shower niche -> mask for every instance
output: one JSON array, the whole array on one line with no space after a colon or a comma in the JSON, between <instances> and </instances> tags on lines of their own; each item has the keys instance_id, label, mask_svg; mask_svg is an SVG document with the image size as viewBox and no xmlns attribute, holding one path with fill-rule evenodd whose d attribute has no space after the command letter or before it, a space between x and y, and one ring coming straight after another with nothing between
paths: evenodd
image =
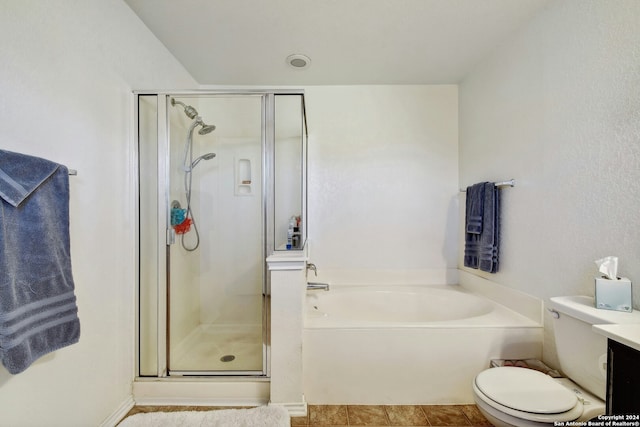
<instances>
[{"instance_id":1,"label":"shower niche","mask_svg":"<svg viewBox=\"0 0 640 427\"><path fill-rule=\"evenodd\" d=\"M303 91L280 91L156 93L139 92L135 94L138 116L139 214L138 357L138 376L163 378L193 376L269 376L268 279L265 259L276 250L302 250L306 240L306 174L307 134ZM290 231L292 217L296 221L295 240Z\"/></svg>"},{"instance_id":2,"label":"shower niche","mask_svg":"<svg viewBox=\"0 0 640 427\"><path fill-rule=\"evenodd\" d=\"M235 174L236 196L250 196L256 194L253 192L252 167L252 162L255 166L256 162L252 159L244 158L238 158L235 163Z\"/></svg>"}]
</instances>

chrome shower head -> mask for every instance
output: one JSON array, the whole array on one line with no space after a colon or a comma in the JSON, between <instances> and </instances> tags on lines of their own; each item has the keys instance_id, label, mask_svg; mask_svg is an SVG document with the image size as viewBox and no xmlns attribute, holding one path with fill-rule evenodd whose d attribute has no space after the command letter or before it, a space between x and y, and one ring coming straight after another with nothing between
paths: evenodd
<instances>
[{"instance_id":1,"label":"chrome shower head","mask_svg":"<svg viewBox=\"0 0 640 427\"><path fill-rule=\"evenodd\" d=\"M197 132L201 135L205 135L210 133L216 129L216 126L214 125L207 125L203 123L201 123L202 128Z\"/></svg>"},{"instance_id":2,"label":"chrome shower head","mask_svg":"<svg viewBox=\"0 0 640 427\"><path fill-rule=\"evenodd\" d=\"M187 105L179 101L175 100L175 98L171 98L171 105L174 106L177 104L182 105L185 113L190 119L195 119L198 115L198 114L197 110L193 107L189 105Z\"/></svg>"},{"instance_id":3,"label":"chrome shower head","mask_svg":"<svg viewBox=\"0 0 640 427\"><path fill-rule=\"evenodd\" d=\"M171 105L174 106L178 104L182 106L186 115L191 119L194 119L189 131L190 136L196 125L200 125L202 128L197 132L201 135L205 135L210 133L216 129L216 126L212 125L206 125L198 114L197 110L193 107L185 104L179 101L175 100L175 98L171 98L170 101Z\"/></svg>"},{"instance_id":4,"label":"chrome shower head","mask_svg":"<svg viewBox=\"0 0 640 427\"><path fill-rule=\"evenodd\" d=\"M204 160L208 160L212 159L217 155L214 153L207 153L205 154L200 156L193 161L191 165L191 169L195 168L195 167L200 161Z\"/></svg>"}]
</instances>

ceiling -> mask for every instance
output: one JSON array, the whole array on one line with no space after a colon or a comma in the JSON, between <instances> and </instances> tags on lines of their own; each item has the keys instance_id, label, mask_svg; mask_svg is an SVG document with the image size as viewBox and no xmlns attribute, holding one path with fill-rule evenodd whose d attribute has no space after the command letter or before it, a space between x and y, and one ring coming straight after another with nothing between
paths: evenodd
<instances>
[{"instance_id":1,"label":"ceiling","mask_svg":"<svg viewBox=\"0 0 640 427\"><path fill-rule=\"evenodd\" d=\"M124 0L146 25L201 85L258 85L262 86L297 85L411 84L442 84L459 82L477 62L487 55L551 0L137 0ZM285 61L290 54L304 54L312 60L307 69L295 69Z\"/></svg>"}]
</instances>

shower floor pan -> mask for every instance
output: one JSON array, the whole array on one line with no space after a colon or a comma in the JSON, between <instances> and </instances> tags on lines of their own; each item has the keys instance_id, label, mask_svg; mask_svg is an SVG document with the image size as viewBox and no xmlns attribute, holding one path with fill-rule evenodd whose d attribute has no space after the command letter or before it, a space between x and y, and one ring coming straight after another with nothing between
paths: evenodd
<instances>
[{"instance_id":1,"label":"shower floor pan","mask_svg":"<svg viewBox=\"0 0 640 427\"><path fill-rule=\"evenodd\" d=\"M192 331L185 339L172 349L170 361L170 376L229 375L258 375L263 373L263 341L261 324L245 324L225 325L201 324Z\"/></svg>"}]
</instances>

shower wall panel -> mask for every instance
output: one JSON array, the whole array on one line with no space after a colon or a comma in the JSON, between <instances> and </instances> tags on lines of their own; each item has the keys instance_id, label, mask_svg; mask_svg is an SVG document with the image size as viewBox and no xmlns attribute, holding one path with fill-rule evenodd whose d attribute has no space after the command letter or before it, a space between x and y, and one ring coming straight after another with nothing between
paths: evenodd
<instances>
[{"instance_id":1,"label":"shower wall panel","mask_svg":"<svg viewBox=\"0 0 640 427\"><path fill-rule=\"evenodd\" d=\"M204 99L201 105L202 114L210 117L217 127L212 145L206 149L217 153L215 165L206 173L200 174L199 185L200 211L198 215L202 240L209 242L200 252L201 261L199 285L200 305L200 323L205 324L231 325L240 324L260 324L262 320L262 289L264 256L263 252L262 167L262 106L260 97L236 97L210 102ZM246 160L243 175L251 175L251 182L243 185L246 191L238 192L238 165L241 160Z\"/></svg>"},{"instance_id":2,"label":"shower wall panel","mask_svg":"<svg viewBox=\"0 0 640 427\"><path fill-rule=\"evenodd\" d=\"M223 138L216 143L217 167L211 174L202 177L200 183L201 209L199 214L202 238L212 243L202 248L200 255L201 259L200 294L201 303L200 322L206 324L253 323L257 324L261 322L261 290L263 262L262 244L262 184L260 179L261 173L261 140L259 136L252 138ZM235 169L238 159L251 159L252 175L257 178L251 182L251 193L238 195L235 190L236 186Z\"/></svg>"}]
</instances>

